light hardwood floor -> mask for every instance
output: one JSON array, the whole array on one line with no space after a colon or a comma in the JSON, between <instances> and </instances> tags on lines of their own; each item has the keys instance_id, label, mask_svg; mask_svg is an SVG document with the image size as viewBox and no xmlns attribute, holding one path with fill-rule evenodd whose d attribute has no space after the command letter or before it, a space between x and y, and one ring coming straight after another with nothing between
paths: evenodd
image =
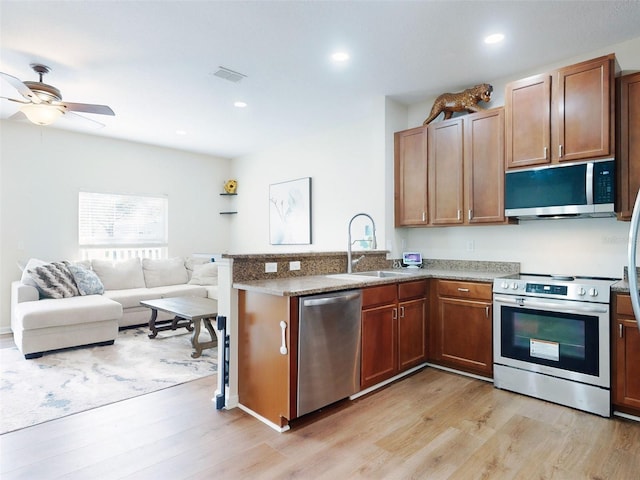
<instances>
[{"instance_id":1,"label":"light hardwood floor","mask_svg":"<svg viewBox=\"0 0 640 480\"><path fill-rule=\"evenodd\" d=\"M345 401L296 422L291 431L279 434L240 410L216 411L213 404L214 376L3 435L0 439L1 464L0 479L184 479L296 478L359 479L640 479L640 423L618 418L607 419L496 389L489 383L429 368L353 402Z\"/></svg>"}]
</instances>

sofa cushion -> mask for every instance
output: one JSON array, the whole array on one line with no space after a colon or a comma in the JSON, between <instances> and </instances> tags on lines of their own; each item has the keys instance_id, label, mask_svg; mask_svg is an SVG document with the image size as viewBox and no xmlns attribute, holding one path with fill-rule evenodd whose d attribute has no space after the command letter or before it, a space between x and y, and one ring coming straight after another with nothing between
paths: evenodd
<instances>
[{"instance_id":1,"label":"sofa cushion","mask_svg":"<svg viewBox=\"0 0 640 480\"><path fill-rule=\"evenodd\" d=\"M206 298L207 296L207 292L206 287L202 286L184 284L182 285L176 285L157 287L152 290L157 294L157 298L165 298L183 296L194 296Z\"/></svg>"},{"instance_id":2,"label":"sofa cushion","mask_svg":"<svg viewBox=\"0 0 640 480\"><path fill-rule=\"evenodd\" d=\"M199 265L195 265L193 269L193 274L191 278L188 283L194 285L218 285L218 266L215 262L211 262Z\"/></svg>"},{"instance_id":3,"label":"sofa cushion","mask_svg":"<svg viewBox=\"0 0 640 480\"><path fill-rule=\"evenodd\" d=\"M61 299L45 299L37 301L19 303L15 306L16 326L21 325L22 330L30 330L42 328L81 324L111 320L119 320L122 316L122 306L118 303L98 295L88 295Z\"/></svg>"},{"instance_id":4,"label":"sofa cushion","mask_svg":"<svg viewBox=\"0 0 640 480\"><path fill-rule=\"evenodd\" d=\"M195 266L210 263L213 261L209 258L201 256L193 257L195 256L190 256L185 259L185 266L187 270L189 277L189 281L192 278Z\"/></svg>"},{"instance_id":5,"label":"sofa cushion","mask_svg":"<svg viewBox=\"0 0 640 480\"><path fill-rule=\"evenodd\" d=\"M58 299L76 296L80 294L72 274L67 266L61 262L51 262L28 270L28 272L43 297Z\"/></svg>"},{"instance_id":6,"label":"sofa cushion","mask_svg":"<svg viewBox=\"0 0 640 480\"><path fill-rule=\"evenodd\" d=\"M186 284L188 281L188 275L184 259L180 257L166 259L143 259L142 262L145 284L149 288L168 285Z\"/></svg>"},{"instance_id":7,"label":"sofa cushion","mask_svg":"<svg viewBox=\"0 0 640 480\"><path fill-rule=\"evenodd\" d=\"M114 262L106 260L92 260L92 268L100 278L105 290L115 290L145 287L144 277L142 269L142 265L139 258L134 258L127 260Z\"/></svg>"},{"instance_id":8,"label":"sofa cushion","mask_svg":"<svg viewBox=\"0 0 640 480\"><path fill-rule=\"evenodd\" d=\"M145 300L158 299L162 297L161 293L155 289L150 289L146 288L121 289L117 290L105 290L104 296L121 304L123 308L140 307L140 301Z\"/></svg>"},{"instance_id":9,"label":"sofa cushion","mask_svg":"<svg viewBox=\"0 0 640 480\"><path fill-rule=\"evenodd\" d=\"M97 274L91 270L79 265L69 264L68 267L73 276L81 296L84 295L100 294L104 293L104 287Z\"/></svg>"}]
</instances>

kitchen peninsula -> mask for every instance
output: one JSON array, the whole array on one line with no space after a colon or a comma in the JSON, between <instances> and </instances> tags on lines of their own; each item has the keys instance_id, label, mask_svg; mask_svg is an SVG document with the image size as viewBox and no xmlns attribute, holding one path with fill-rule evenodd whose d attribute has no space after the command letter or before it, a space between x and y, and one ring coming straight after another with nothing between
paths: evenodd
<instances>
[{"instance_id":1,"label":"kitchen peninsula","mask_svg":"<svg viewBox=\"0 0 640 480\"><path fill-rule=\"evenodd\" d=\"M519 263L468 261L425 260L422 270L393 268L393 262L386 259L386 252L367 251L358 271L388 272L390 276L345 275L344 252L233 256L233 287L238 290L238 390L240 407L280 431L288 430L290 420L297 418L298 344L300 299L308 295L333 292L358 290L362 292L360 390L352 398L368 393L430 364L451 368L485 379L491 380L491 284L495 278L519 273ZM298 261L306 276L295 272L290 277L280 265ZM263 263L277 263L281 278L268 279ZM447 322L440 321L443 308L447 308ZM464 322L466 328L459 330L460 322Z\"/></svg>"}]
</instances>

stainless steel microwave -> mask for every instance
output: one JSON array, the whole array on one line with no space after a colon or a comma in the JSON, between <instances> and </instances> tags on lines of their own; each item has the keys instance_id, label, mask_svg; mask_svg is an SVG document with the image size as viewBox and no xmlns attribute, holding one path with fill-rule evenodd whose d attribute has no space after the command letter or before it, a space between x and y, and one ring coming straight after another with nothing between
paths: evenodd
<instances>
[{"instance_id":1,"label":"stainless steel microwave","mask_svg":"<svg viewBox=\"0 0 640 480\"><path fill-rule=\"evenodd\" d=\"M510 171L505 175L505 216L526 219L558 218L567 217L606 217L615 215L615 159L602 160L540 167Z\"/></svg>"}]
</instances>

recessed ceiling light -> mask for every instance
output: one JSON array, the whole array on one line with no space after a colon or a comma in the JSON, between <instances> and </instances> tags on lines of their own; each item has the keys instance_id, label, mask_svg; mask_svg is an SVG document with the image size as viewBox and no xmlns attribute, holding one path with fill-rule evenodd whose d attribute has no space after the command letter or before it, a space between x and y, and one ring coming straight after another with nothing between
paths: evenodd
<instances>
[{"instance_id":1,"label":"recessed ceiling light","mask_svg":"<svg viewBox=\"0 0 640 480\"><path fill-rule=\"evenodd\" d=\"M350 57L348 53L343 51L340 51L336 52L331 55L331 59L335 62L344 62L348 61Z\"/></svg>"},{"instance_id":2,"label":"recessed ceiling light","mask_svg":"<svg viewBox=\"0 0 640 480\"><path fill-rule=\"evenodd\" d=\"M187 134L188 133L184 130L176 130L176 135L178 135L183 136Z\"/></svg>"},{"instance_id":3,"label":"recessed ceiling light","mask_svg":"<svg viewBox=\"0 0 640 480\"><path fill-rule=\"evenodd\" d=\"M236 101L235 103L234 101L234 106L238 108L243 108L247 107L247 103L242 101Z\"/></svg>"},{"instance_id":4,"label":"recessed ceiling light","mask_svg":"<svg viewBox=\"0 0 640 480\"><path fill-rule=\"evenodd\" d=\"M504 40L504 34L499 33L495 33L485 37L484 42L488 44L494 44L499 43Z\"/></svg>"}]
</instances>

